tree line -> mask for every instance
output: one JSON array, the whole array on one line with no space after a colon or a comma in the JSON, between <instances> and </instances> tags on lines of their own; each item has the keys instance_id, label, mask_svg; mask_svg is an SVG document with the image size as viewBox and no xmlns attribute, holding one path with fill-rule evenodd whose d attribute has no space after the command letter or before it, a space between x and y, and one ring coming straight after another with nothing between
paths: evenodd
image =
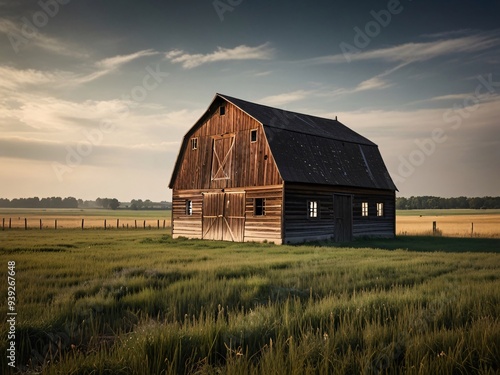
<instances>
[{"instance_id":1,"label":"tree line","mask_svg":"<svg viewBox=\"0 0 500 375\"><path fill-rule=\"evenodd\" d=\"M40 199L39 197L32 197L30 198L16 198L11 200L3 198L0 198L0 207L5 208L97 208L116 209L120 206L120 202L115 198L98 198L94 201L85 201L71 197L62 198L60 197L49 197Z\"/></svg>"},{"instance_id":2,"label":"tree line","mask_svg":"<svg viewBox=\"0 0 500 375\"><path fill-rule=\"evenodd\" d=\"M484 197L468 197L460 196L462 197L445 198L433 196L411 196L410 198L400 197L396 198L396 209L400 210L419 209L500 209L500 197L492 197L488 196Z\"/></svg>"},{"instance_id":3,"label":"tree line","mask_svg":"<svg viewBox=\"0 0 500 375\"><path fill-rule=\"evenodd\" d=\"M131 201L130 204L123 204L115 198L101 198L99 197L95 200L87 200L77 199L73 197L62 198L60 197L49 197L40 199L39 197L32 197L30 198L16 198L11 200L3 198L0 198L0 208L75 208L100 208L116 210L122 206L121 208L128 208L136 210L159 209L164 209L171 208L171 203L164 202L156 203L148 199L144 201L140 199Z\"/></svg>"}]
</instances>

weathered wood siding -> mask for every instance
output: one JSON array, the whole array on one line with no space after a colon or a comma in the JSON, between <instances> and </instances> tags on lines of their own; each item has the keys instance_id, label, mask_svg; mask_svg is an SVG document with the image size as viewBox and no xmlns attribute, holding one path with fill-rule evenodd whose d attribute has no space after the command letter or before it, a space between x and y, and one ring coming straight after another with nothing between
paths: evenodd
<instances>
[{"instance_id":1,"label":"weathered wood siding","mask_svg":"<svg viewBox=\"0 0 500 375\"><path fill-rule=\"evenodd\" d=\"M172 201L172 234L174 238L183 237L201 239L202 237L202 220L203 200L203 196L200 191L175 191L174 189ZM186 210L186 201L192 200L192 215L187 215Z\"/></svg>"},{"instance_id":2,"label":"weathered wood siding","mask_svg":"<svg viewBox=\"0 0 500 375\"><path fill-rule=\"evenodd\" d=\"M276 186L259 189L246 190L245 227L245 241L252 241L261 242L266 241L278 244L282 244L282 213L283 191L282 186ZM255 198L261 198L265 199L265 215L255 216L254 211L254 202Z\"/></svg>"},{"instance_id":3,"label":"weathered wood siding","mask_svg":"<svg viewBox=\"0 0 500 375\"><path fill-rule=\"evenodd\" d=\"M175 179L173 187L174 191L178 190L195 189L222 189L242 187L252 187L282 184L282 180L272 155L261 124L230 103L225 103L225 115L219 115L219 107L215 106L186 140L181 150L181 165ZM257 130L257 138L255 142L251 142L251 130ZM197 138L197 149L193 150L190 142L191 138ZM219 167L223 161L225 170L221 171ZM223 178L224 172L228 173L227 178ZM218 156L214 157L214 146Z\"/></svg>"},{"instance_id":4,"label":"weathered wood siding","mask_svg":"<svg viewBox=\"0 0 500 375\"><path fill-rule=\"evenodd\" d=\"M395 193L391 192L380 192L366 191L354 195L353 208L353 237L359 237L366 236L373 237L371 236L391 237L395 236ZM384 215L381 217L377 216L377 203L384 203ZM362 216L362 202L368 202L368 216Z\"/></svg>"},{"instance_id":5,"label":"weathered wood siding","mask_svg":"<svg viewBox=\"0 0 500 375\"><path fill-rule=\"evenodd\" d=\"M395 233L395 193L391 191L374 190L370 189L319 186L303 184L285 184L284 217L284 242L289 243L309 241L324 239L335 239L336 234L335 221L339 216L334 211L334 195L340 194L352 196L352 237L373 236L393 237ZM315 218L308 218L308 204L310 200L318 201L319 217ZM368 202L369 213L367 217L361 216L361 208L362 202ZM376 210L377 203L384 203L384 216L378 218Z\"/></svg>"},{"instance_id":6,"label":"weathered wood siding","mask_svg":"<svg viewBox=\"0 0 500 375\"><path fill-rule=\"evenodd\" d=\"M284 212L284 235L286 243L293 243L326 239L333 239L334 235L333 195L331 191L319 191L313 186L294 186L286 185L285 189ZM318 218L308 218L308 201L318 201Z\"/></svg>"}]
</instances>

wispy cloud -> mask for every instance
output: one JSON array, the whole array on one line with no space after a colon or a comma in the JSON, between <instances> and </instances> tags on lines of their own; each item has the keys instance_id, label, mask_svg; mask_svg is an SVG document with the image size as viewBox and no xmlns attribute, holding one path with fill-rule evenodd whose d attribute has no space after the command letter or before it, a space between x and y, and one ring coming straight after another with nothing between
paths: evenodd
<instances>
[{"instance_id":1,"label":"wispy cloud","mask_svg":"<svg viewBox=\"0 0 500 375\"><path fill-rule=\"evenodd\" d=\"M273 51L268 42L255 47L253 47L242 45L232 48L228 48L218 47L214 52L206 54L190 54L182 50L173 50L165 54L165 57L172 62L181 64L184 69L191 69L207 63L238 60L263 60L272 59Z\"/></svg>"},{"instance_id":2,"label":"wispy cloud","mask_svg":"<svg viewBox=\"0 0 500 375\"><path fill-rule=\"evenodd\" d=\"M125 64L143 57L156 55L159 53L151 49L147 49L149 50L144 50L125 55L119 55L112 57L103 59L99 61L95 64L95 68L97 68L97 70L89 74L83 76L75 77L75 83L86 83L94 80L103 76L111 73L115 71Z\"/></svg>"},{"instance_id":3,"label":"wispy cloud","mask_svg":"<svg viewBox=\"0 0 500 375\"><path fill-rule=\"evenodd\" d=\"M29 37L22 34L20 26L8 19L0 18L0 33L4 33L9 40L14 51L17 52L23 48L31 46L42 49L49 52L64 56L68 56L76 58L84 58L89 56L82 48L78 48L58 38L38 32L29 35Z\"/></svg>"},{"instance_id":4,"label":"wispy cloud","mask_svg":"<svg viewBox=\"0 0 500 375\"><path fill-rule=\"evenodd\" d=\"M273 106L281 106L293 102L305 99L312 93L311 91L301 90L298 90L290 92L274 95L268 96L261 99L258 101L266 105Z\"/></svg>"},{"instance_id":5,"label":"wispy cloud","mask_svg":"<svg viewBox=\"0 0 500 375\"><path fill-rule=\"evenodd\" d=\"M457 38L443 39L427 42L407 43L395 46L373 50L363 51L349 55L350 61L358 61L379 60L383 61L405 63L428 60L442 56L463 53L471 53L485 50L500 45L500 36L498 31L494 32L467 36ZM342 54L337 54L305 60L306 62L316 64L326 64L347 63L346 57Z\"/></svg>"},{"instance_id":6,"label":"wispy cloud","mask_svg":"<svg viewBox=\"0 0 500 375\"><path fill-rule=\"evenodd\" d=\"M70 86L87 83L114 72L118 70L123 65L132 61L143 57L155 55L159 53L149 49L132 53L127 55L120 55L103 59L90 65L89 74L56 70L52 71L44 71L33 69L20 69L10 66L0 65L0 88L11 90L17 90L24 87L25 88L44 85L52 88L64 86Z\"/></svg>"}]
</instances>

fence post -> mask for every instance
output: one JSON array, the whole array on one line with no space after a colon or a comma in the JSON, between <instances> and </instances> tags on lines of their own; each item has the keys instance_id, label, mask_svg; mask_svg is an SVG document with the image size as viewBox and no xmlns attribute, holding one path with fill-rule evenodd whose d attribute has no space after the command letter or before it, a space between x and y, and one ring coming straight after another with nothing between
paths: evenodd
<instances>
[{"instance_id":1,"label":"fence post","mask_svg":"<svg viewBox=\"0 0 500 375\"><path fill-rule=\"evenodd\" d=\"M134 220L135 228L136 230L137 228L137 220Z\"/></svg>"},{"instance_id":2,"label":"fence post","mask_svg":"<svg viewBox=\"0 0 500 375\"><path fill-rule=\"evenodd\" d=\"M28 228L27 223L27 218L24 219L25 225L25 230L29 229Z\"/></svg>"},{"instance_id":3,"label":"fence post","mask_svg":"<svg viewBox=\"0 0 500 375\"><path fill-rule=\"evenodd\" d=\"M104 230L108 229L106 228L107 224L106 223L106 219L104 219Z\"/></svg>"},{"instance_id":4,"label":"fence post","mask_svg":"<svg viewBox=\"0 0 500 375\"><path fill-rule=\"evenodd\" d=\"M474 231L474 224L472 221L471 226L471 237L473 237Z\"/></svg>"},{"instance_id":5,"label":"fence post","mask_svg":"<svg viewBox=\"0 0 500 375\"><path fill-rule=\"evenodd\" d=\"M57 230L57 219L55 219L55 230Z\"/></svg>"},{"instance_id":6,"label":"fence post","mask_svg":"<svg viewBox=\"0 0 500 375\"><path fill-rule=\"evenodd\" d=\"M433 235L436 235L437 226L437 222L435 221L433 221Z\"/></svg>"},{"instance_id":7,"label":"fence post","mask_svg":"<svg viewBox=\"0 0 500 375\"><path fill-rule=\"evenodd\" d=\"M119 229L119 219L117 219L117 229Z\"/></svg>"},{"instance_id":8,"label":"fence post","mask_svg":"<svg viewBox=\"0 0 500 375\"><path fill-rule=\"evenodd\" d=\"M165 224L166 224L164 219L163 222L163 229L165 229Z\"/></svg>"},{"instance_id":9,"label":"fence post","mask_svg":"<svg viewBox=\"0 0 500 375\"><path fill-rule=\"evenodd\" d=\"M42 219L40 219L40 230L42 230Z\"/></svg>"},{"instance_id":10,"label":"fence post","mask_svg":"<svg viewBox=\"0 0 500 375\"><path fill-rule=\"evenodd\" d=\"M146 227L146 220L144 220L143 223L143 229L147 228Z\"/></svg>"},{"instance_id":11,"label":"fence post","mask_svg":"<svg viewBox=\"0 0 500 375\"><path fill-rule=\"evenodd\" d=\"M83 231L84 227L84 219L82 219L81 224L81 228Z\"/></svg>"},{"instance_id":12,"label":"fence post","mask_svg":"<svg viewBox=\"0 0 500 375\"><path fill-rule=\"evenodd\" d=\"M9 218L9 229L11 229L11 218Z\"/></svg>"},{"instance_id":13,"label":"fence post","mask_svg":"<svg viewBox=\"0 0 500 375\"><path fill-rule=\"evenodd\" d=\"M157 223L157 229L160 229L160 221L158 218Z\"/></svg>"},{"instance_id":14,"label":"fence post","mask_svg":"<svg viewBox=\"0 0 500 375\"><path fill-rule=\"evenodd\" d=\"M5 228L5 218L2 218L2 230L6 229Z\"/></svg>"}]
</instances>

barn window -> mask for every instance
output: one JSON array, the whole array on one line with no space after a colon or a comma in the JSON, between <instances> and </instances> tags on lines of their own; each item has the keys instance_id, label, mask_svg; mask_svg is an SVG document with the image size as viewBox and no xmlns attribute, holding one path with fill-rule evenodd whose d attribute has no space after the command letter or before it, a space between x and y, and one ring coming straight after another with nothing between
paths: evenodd
<instances>
[{"instance_id":1,"label":"barn window","mask_svg":"<svg viewBox=\"0 0 500 375\"><path fill-rule=\"evenodd\" d=\"M382 203L377 203L377 216L379 217L383 217L384 215L384 204Z\"/></svg>"},{"instance_id":2,"label":"barn window","mask_svg":"<svg viewBox=\"0 0 500 375\"><path fill-rule=\"evenodd\" d=\"M308 217L311 218L317 218L318 216L318 201L309 201L308 204Z\"/></svg>"},{"instance_id":3,"label":"barn window","mask_svg":"<svg viewBox=\"0 0 500 375\"><path fill-rule=\"evenodd\" d=\"M257 216L264 216L265 214L265 198L255 198L254 201L254 215Z\"/></svg>"},{"instance_id":4,"label":"barn window","mask_svg":"<svg viewBox=\"0 0 500 375\"><path fill-rule=\"evenodd\" d=\"M362 216L367 217L368 215L368 202L362 202Z\"/></svg>"},{"instance_id":5,"label":"barn window","mask_svg":"<svg viewBox=\"0 0 500 375\"><path fill-rule=\"evenodd\" d=\"M252 143L257 141L257 130L255 129L253 130L251 130L250 135L250 140Z\"/></svg>"},{"instance_id":6,"label":"barn window","mask_svg":"<svg viewBox=\"0 0 500 375\"><path fill-rule=\"evenodd\" d=\"M198 138L192 138L191 140L191 144L192 150L196 150L198 147Z\"/></svg>"},{"instance_id":7,"label":"barn window","mask_svg":"<svg viewBox=\"0 0 500 375\"><path fill-rule=\"evenodd\" d=\"M192 201L190 200L186 200L185 205L185 214L191 216L193 213L193 208Z\"/></svg>"},{"instance_id":8,"label":"barn window","mask_svg":"<svg viewBox=\"0 0 500 375\"><path fill-rule=\"evenodd\" d=\"M225 106L220 106L219 109L219 115L221 116L225 115Z\"/></svg>"}]
</instances>

